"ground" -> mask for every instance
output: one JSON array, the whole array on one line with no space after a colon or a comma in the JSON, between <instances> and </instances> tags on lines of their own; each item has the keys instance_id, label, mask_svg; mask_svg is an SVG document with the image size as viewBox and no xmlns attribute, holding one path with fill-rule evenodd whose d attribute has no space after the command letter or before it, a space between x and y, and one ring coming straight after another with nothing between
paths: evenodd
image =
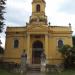
<instances>
[{"instance_id":1,"label":"ground","mask_svg":"<svg viewBox=\"0 0 75 75\"><path fill-rule=\"evenodd\" d=\"M66 70L60 73L55 72L55 73L46 73L46 74L45 73L43 74L38 72L31 72L27 74L26 75L75 75L75 70L74 69ZM11 73L4 70L0 70L0 75L20 75L21 74ZM24 75L25 75L25 74Z\"/></svg>"}]
</instances>

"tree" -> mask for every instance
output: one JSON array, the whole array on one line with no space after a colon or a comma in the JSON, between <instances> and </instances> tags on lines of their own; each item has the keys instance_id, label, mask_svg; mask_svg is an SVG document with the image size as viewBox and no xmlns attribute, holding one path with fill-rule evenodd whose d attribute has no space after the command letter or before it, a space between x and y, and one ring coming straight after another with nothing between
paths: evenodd
<instances>
[{"instance_id":1,"label":"tree","mask_svg":"<svg viewBox=\"0 0 75 75\"><path fill-rule=\"evenodd\" d=\"M5 24L4 23L4 19L5 21L4 16L5 10L4 12L5 8L5 3L6 5L5 1L7 0L0 0L0 33L1 33Z\"/></svg>"},{"instance_id":2,"label":"tree","mask_svg":"<svg viewBox=\"0 0 75 75\"><path fill-rule=\"evenodd\" d=\"M72 62L75 63L75 46L73 46L71 50L72 54Z\"/></svg>"},{"instance_id":3,"label":"tree","mask_svg":"<svg viewBox=\"0 0 75 75\"><path fill-rule=\"evenodd\" d=\"M63 57L66 58L69 53L71 49L71 46L69 45L63 45L63 46L59 48L59 52L61 52Z\"/></svg>"},{"instance_id":4,"label":"tree","mask_svg":"<svg viewBox=\"0 0 75 75\"><path fill-rule=\"evenodd\" d=\"M72 36L73 47L74 45L75 47L75 36Z\"/></svg>"},{"instance_id":5,"label":"tree","mask_svg":"<svg viewBox=\"0 0 75 75\"><path fill-rule=\"evenodd\" d=\"M2 46L1 45L2 43L0 39L0 54L3 54L4 52L4 50Z\"/></svg>"},{"instance_id":6,"label":"tree","mask_svg":"<svg viewBox=\"0 0 75 75\"><path fill-rule=\"evenodd\" d=\"M0 45L0 54L4 54L4 50Z\"/></svg>"},{"instance_id":7,"label":"tree","mask_svg":"<svg viewBox=\"0 0 75 75\"><path fill-rule=\"evenodd\" d=\"M73 59L75 55L75 47L71 47L70 45L63 45L60 49L59 47L59 52L61 52L61 53L64 58L64 66L65 68L69 68L72 67L72 66L74 62L73 60L75 59Z\"/></svg>"}]
</instances>

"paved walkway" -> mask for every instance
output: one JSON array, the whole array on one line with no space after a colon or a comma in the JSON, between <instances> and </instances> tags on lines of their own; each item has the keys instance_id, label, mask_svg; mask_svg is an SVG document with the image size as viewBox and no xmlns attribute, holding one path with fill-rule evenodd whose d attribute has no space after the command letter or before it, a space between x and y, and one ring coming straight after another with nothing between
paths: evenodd
<instances>
[{"instance_id":1,"label":"paved walkway","mask_svg":"<svg viewBox=\"0 0 75 75\"><path fill-rule=\"evenodd\" d=\"M45 73L37 72L30 72L25 75L45 75Z\"/></svg>"}]
</instances>

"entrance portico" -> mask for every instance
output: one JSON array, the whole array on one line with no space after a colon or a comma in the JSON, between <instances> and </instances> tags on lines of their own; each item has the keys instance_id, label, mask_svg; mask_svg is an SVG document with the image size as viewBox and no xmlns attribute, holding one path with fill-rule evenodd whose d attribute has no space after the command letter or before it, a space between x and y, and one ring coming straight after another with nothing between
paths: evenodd
<instances>
[{"instance_id":1,"label":"entrance portico","mask_svg":"<svg viewBox=\"0 0 75 75\"><path fill-rule=\"evenodd\" d=\"M40 41L39 40L35 41L32 45L32 64L40 64L41 62L41 54L43 51L43 43Z\"/></svg>"},{"instance_id":2,"label":"entrance portico","mask_svg":"<svg viewBox=\"0 0 75 75\"><path fill-rule=\"evenodd\" d=\"M38 34L34 33L36 34L27 34L27 56L28 54L27 60L29 64L40 64L41 63L40 59L41 61L41 54L43 51L43 49L46 55L46 58L48 58L48 34ZM33 39L34 39L34 40L33 41Z\"/></svg>"}]
</instances>

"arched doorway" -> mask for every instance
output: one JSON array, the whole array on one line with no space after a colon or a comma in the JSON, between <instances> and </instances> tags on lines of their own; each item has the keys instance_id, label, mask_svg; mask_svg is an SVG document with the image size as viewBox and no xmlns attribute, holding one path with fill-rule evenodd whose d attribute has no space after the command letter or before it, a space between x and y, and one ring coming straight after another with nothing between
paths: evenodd
<instances>
[{"instance_id":1,"label":"arched doorway","mask_svg":"<svg viewBox=\"0 0 75 75\"><path fill-rule=\"evenodd\" d=\"M35 41L32 45L32 64L40 64L41 60L41 54L43 50L43 43L40 41Z\"/></svg>"}]
</instances>

